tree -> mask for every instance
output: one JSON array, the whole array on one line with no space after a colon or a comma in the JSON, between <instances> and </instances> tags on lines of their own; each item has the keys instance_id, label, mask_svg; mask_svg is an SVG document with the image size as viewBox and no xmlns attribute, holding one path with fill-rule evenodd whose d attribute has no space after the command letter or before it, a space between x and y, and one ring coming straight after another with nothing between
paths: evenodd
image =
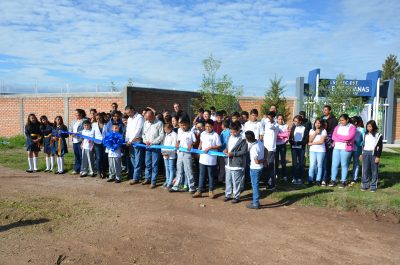
<instances>
[{"instance_id":1,"label":"tree","mask_svg":"<svg viewBox=\"0 0 400 265\"><path fill-rule=\"evenodd\" d=\"M217 77L217 73L221 65L221 61L215 59L211 54L207 59L203 60L204 71L203 76L201 87L199 91L200 95L198 98L193 99L192 107L195 112L201 107L205 109L209 109L212 105L218 110L225 110L229 113L240 110L240 107L238 98L242 93L242 88L233 85L233 81L228 75L224 74L221 78Z\"/></svg>"},{"instance_id":2,"label":"tree","mask_svg":"<svg viewBox=\"0 0 400 265\"><path fill-rule=\"evenodd\" d=\"M285 97L283 96L285 91L285 86L281 85L282 77L279 78L275 75L274 79L270 79L270 85L269 89L265 92L264 102L261 107L261 113L266 115L269 111L270 106L273 105L277 106L277 108L278 114L282 114L286 120L288 118L290 114L289 110L287 106L287 101Z\"/></svg>"},{"instance_id":3,"label":"tree","mask_svg":"<svg viewBox=\"0 0 400 265\"><path fill-rule=\"evenodd\" d=\"M390 54L386 59L383 65L382 66L382 80L392 79L392 77L395 81L395 94L396 96L400 96L400 66L398 61L397 60L397 56Z\"/></svg>"}]
</instances>

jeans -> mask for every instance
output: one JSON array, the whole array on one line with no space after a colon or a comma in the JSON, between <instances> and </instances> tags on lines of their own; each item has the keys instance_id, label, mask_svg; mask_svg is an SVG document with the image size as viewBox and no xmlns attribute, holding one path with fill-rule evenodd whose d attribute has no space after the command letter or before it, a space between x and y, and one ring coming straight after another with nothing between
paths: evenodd
<instances>
[{"instance_id":1,"label":"jeans","mask_svg":"<svg viewBox=\"0 0 400 265\"><path fill-rule=\"evenodd\" d=\"M203 192L205 187L205 178L206 172L207 172L209 183L209 191L213 191L214 189L215 174L216 170L216 165L205 165L200 163L199 166L199 181L198 190L199 192Z\"/></svg>"},{"instance_id":2,"label":"jeans","mask_svg":"<svg viewBox=\"0 0 400 265\"><path fill-rule=\"evenodd\" d=\"M179 189L179 186L182 182L184 174L188 184L189 190L190 192L195 191L195 183L193 175L193 162L191 153L184 152L180 152L178 153L177 164L177 178L172 189L177 190Z\"/></svg>"},{"instance_id":3,"label":"jeans","mask_svg":"<svg viewBox=\"0 0 400 265\"><path fill-rule=\"evenodd\" d=\"M105 167L106 159L105 146L104 148L103 144L96 144L95 142L94 146L95 154L95 158L96 168L99 174L104 174L105 172Z\"/></svg>"},{"instance_id":4,"label":"jeans","mask_svg":"<svg viewBox=\"0 0 400 265\"><path fill-rule=\"evenodd\" d=\"M230 199L232 195L232 193L234 198L239 200L240 198L241 189L241 185L243 181L244 175L244 169L234 170L233 170L226 168L225 192L225 197Z\"/></svg>"},{"instance_id":5,"label":"jeans","mask_svg":"<svg viewBox=\"0 0 400 265\"><path fill-rule=\"evenodd\" d=\"M302 180L304 171L305 153L305 149L299 148L292 148L291 152L292 154L292 171L293 179L298 180Z\"/></svg>"},{"instance_id":6,"label":"jeans","mask_svg":"<svg viewBox=\"0 0 400 265\"><path fill-rule=\"evenodd\" d=\"M332 161L333 149L327 147L324 162L324 167L323 178L322 176L323 181L328 182L330 181L331 175Z\"/></svg>"},{"instance_id":7,"label":"jeans","mask_svg":"<svg viewBox=\"0 0 400 265\"><path fill-rule=\"evenodd\" d=\"M348 173L349 163L352 153L347 151L343 149L334 149L332 159L332 167L331 171L332 175L331 177L332 181L336 182L337 176L338 174L339 166L341 166L341 182L346 182L347 175Z\"/></svg>"},{"instance_id":8,"label":"jeans","mask_svg":"<svg viewBox=\"0 0 400 265\"><path fill-rule=\"evenodd\" d=\"M286 175L286 144L282 144L280 145L276 145L275 158L275 172L278 173L279 161L281 162L282 172L281 177L285 177Z\"/></svg>"},{"instance_id":9,"label":"jeans","mask_svg":"<svg viewBox=\"0 0 400 265\"><path fill-rule=\"evenodd\" d=\"M173 180L175 178L176 168L176 159L164 159L165 172L166 176L166 182L165 182L168 187L172 186Z\"/></svg>"},{"instance_id":10,"label":"jeans","mask_svg":"<svg viewBox=\"0 0 400 265\"><path fill-rule=\"evenodd\" d=\"M75 158L74 165L74 171L79 173L81 169L82 159L82 155L81 142L77 143L73 143L73 149Z\"/></svg>"},{"instance_id":11,"label":"jeans","mask_svg":"<svg viewBox=\"0 0 400 265\"><path fill-rule=\"evenodd\" d=\"M266 171L266 180L267 186L274 187L275 187L276 178L275 163L275 152L266 150L264 154L264 168Z\"/></svg>"},{"instance_id":12,"label":"jeans","mask_svg":"<svg viewBox=\"0 0 400 265\"><path fill-rule=\"evenodd\" d=\"M138 181L141 177L141 172L143 161L143 149L134 147L131 147L130 151L131 155L131 164L133 171L132 169L129 173L129 178L134 179L132 180Z\"/></svg>"},{"instance_id":13,"label":"jeans","mask_svg":"<svg viewBox=\"0 0 400 265\"><path fill-rule=\"evenodd\" d=\"M314 174L317 169L317 172L316 181L320 182L322 177L324 161L325 156L325 152L317 152L311 151L309 152L310 158L309 163L310 161L309 170L309 181L314 181Z\"/></svg>"},{"instance_id":14,"label":"jeans","mask_svg":"<svg viewBox=\"0 0 400 265\"><path fill-rule=\"evenodd\" d=\"M379 163L375 163L375 161L376 157L374 156L372 151L363 151L362 154L362 188L365 189L371 188L369 189L373 190L377 190L378 177L378 173Z\"/></svg>"},{"instance_id":15,"label":"jeans","mask_svg":"<svg viewBox=\"0 0 400 265\"><path fill-rule=\"evenodd\" d=\"M358 176L360 165L359 157L362 151L362 148L355 146L355 149L352 154L353 160L353 175L352 180L357 182Z\"/></svg>"},{"instance_id":16,"label":"jeans","mask_svg":"<svg viewBox=\"0 0 400 265\"><path fill-rule=\"evenodd\" d=\"M161 154L161 149L157 149L149 148L150 149L146 149L145 160L145 178L147 181L151 181L152 184L156 184L159 168L159 161Z\"/></svg>"},{"instance_id":17,"label":"jeans","mask_svg":"<svg viewBox=\"0 0 400 265\"><path fill-rule=\"evenodd\" d=\"M259 182L260 178L262 175L263 170L262 168L260 169L250 169L250 175L252 187L253 193L253 206L259 207Z\"/></svg>"}]
</instances>

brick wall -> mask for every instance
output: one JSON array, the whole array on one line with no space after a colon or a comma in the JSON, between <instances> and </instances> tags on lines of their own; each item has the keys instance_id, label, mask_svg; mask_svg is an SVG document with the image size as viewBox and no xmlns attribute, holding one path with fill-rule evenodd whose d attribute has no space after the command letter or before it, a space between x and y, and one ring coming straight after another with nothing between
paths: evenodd
<instances>
[{"instance_id":1,"label":"brick wall","mask_svg":"<svg viewBox=\"0 0 400 265\"><path fill-rule=\"evenodd\" d=\"M20 132L19 125L18 127L19 115L18 107L19 105L19 99L17 98L0 98L0 112L2 116L0 120L0 136L11 136L18 135Z\"/></svg>"},{"instance_id":2,"label":"brick wall","mask_svg":"<svg viewBox=\"0 0 400 265\"><path fill-rule=\"evenodd\" d=\"M47 116L47 117L51 123L57 115L64 116L64 103L62 97L53 98L45 97L35 97L33 98L22 98L23 114L24 119L27 119L27 117L31 112L37 115L38 119L43 115Z\"/></svg>"}]
</instances>

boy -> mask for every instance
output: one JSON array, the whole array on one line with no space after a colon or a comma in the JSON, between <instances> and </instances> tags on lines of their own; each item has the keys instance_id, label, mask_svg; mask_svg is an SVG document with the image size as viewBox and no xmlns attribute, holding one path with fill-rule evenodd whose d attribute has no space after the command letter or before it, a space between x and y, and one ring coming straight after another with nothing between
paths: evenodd
<instances>
[{"instance_id":1,"label":"boy","mask_svg":"<svg viewBox=\"0 0 400 265\"><path fill-rule=\"evenodd\" d=\"M250 112L249 120L245 123L243 129L244 133L248 131L252 131L254 133L255 137L256 140L260 140L263 139L264 132L264 128L262 126L261 122L258 121L258 110L256 109L252 109Z\"/></svg>"},{"instance_id":2,"label":"boy","mask_svg":"<svg viewBox=\"0 0 400 265\"><path fill-rule=\"evenodd\" d=\"M93 148L94 144L92 140L84 139L83 140L81 145L82 153L82 160L80 176L84 177L88 175L92 177L94 177L94 163ZM83 121L84 130L82 131L82 135L94 138L95 134L93 130L91 128L91 124L89 120L84 120L86 121Z\"/></svg>"},{"instance_id":3,"label":"boy","mask_svg":"<svg viewBox=\"0 0 400 265\"><path fill-rule=\"evenodd\" d=\"M243 167L247 152L248 152L248 146L246 140L240 135L241 126L240 122L236 121L230 125L230 136L226 147L224 153L228 156L226 166L226 175L225 202L232 200L232 203L240 203L240 195L242 183L244 176L244 167ZM233 194L233 199L231 197Z\"/></svg>"},{"instance_id":4,"label":"boy","mask_svg":"<svg viewBox=\"0 0 400 265\"><path fill-rule=\"evenodd\" d=\"M217 133L213 131L213 120L208 120L205 124L205 131L201 132L200 140L199 149L203 150L205 154L200 154L199 165L199 183L197 192L193 196L193 198L197 198L202 197L202 193L205 187L205 176L207 171L209 182L209 198L214 199L215 197L214 192L213 194L216 170L217 160L217 156L206 154L211 150L218 150L221 145L220 137Z\"/></svg>"},{"instance_id":5,"label":"boy","mask_svg":"<svg viewBox=\"0 0 400 265\"><path fill-rule=\"evenodd\" d=\"M267 190L275 190L275 180L276 176L275 167L275 156L277 136L279 130L279 126L275 121L275 112L271 111L266 116L264 127L264 146L266 150L264 161L264 165L267 171Z\"/></svg>"},{"instance_id":6,"label":"boy","mask_svg":"<svg viewBox=\"0 0 400 265\"><path fill-rule=\"evenodd\" d=\"M194 181L193 172L192 157L190 151L192 148L194 143L196 143L196 138L193 132L190 131L189 126L189 120L184 119L179 122L181 130L178 131L178 137L176 145L176 149L183 148L188 151L178 151L177 166L177 175L176 180L173 186L169 191L172 192L179 192L179 186L181 183L183 178L183 174L187 178L189 191L193 195L195 191L195 185Z\"/></svg>"},{"instance_id":7,"label":"boy","mask_svg":"<svg viewBox=\"0 0 400 265\"><path fill-rule=\"evenodd\" d=\"M115 181L115 183L120 183L121 181L121 160L122 154L121 147L116 148L118 149L112 150L107 148L108 155L109 169L109 176L106 182L110 182ZM124 137L119 132L120 128L119 124L117 123L113 123L111 129L113 133L117 133L120 134L121 138Z\"/></svg>"},{"instance_id":8,"label":"boy","mask_svg":"<svg viewBox=\"0 0 400 265\"><path fill-rule=\"evenodd\" d=\"M214 122L213 129L218 135L220 135L223 129L222 130L222 126L223 116L221 112L217 111L216 114Z\"/></svg>"},{"instance_id":9,"label":"boy","mask_svg":"<svg viewBox=\"0 0 400 265\"><path fill-rule=\"evenodd\" d=\"M225 149L230 135L229 122L226 120L224 120L222 124L222 128L223 130L221 133L220 138L221 144L220 151L226 150ZM218 156L218 160L219 172L218 181L221 183L225 183L225 164L226 160L224 157L220 156Z\"/></svg>"}]
</instances>

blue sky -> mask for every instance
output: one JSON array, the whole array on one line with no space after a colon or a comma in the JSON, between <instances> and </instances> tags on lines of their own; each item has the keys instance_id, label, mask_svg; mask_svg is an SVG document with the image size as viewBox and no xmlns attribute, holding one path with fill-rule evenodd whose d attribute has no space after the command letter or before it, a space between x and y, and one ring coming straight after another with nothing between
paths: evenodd
<instances>
[{"instance_id":1,"label":"blue sky","mask_svg":"<svg viewBox=\"0 0 400 265\"><path fill-rule=\"evenodd\" d=\"M212 54L223 63L219 73L231 75L235 85L243 86L245 96L263 95L271 77L282 76L287 89L287 95L294 95L295 77L302 76L307 77L309 71L315 68L321 68L321 77L333 78L341 71L348 78L364 79L366 72L380 69L385 58L390 54L400 55L400 21L398 13L400 0L294 1L289 0L275 1L135 1L113 0L79 1L35 1L1 0L0 5L0 87L15 91L21 91L36 84L41 92L58 92L68 86L71 91L93 91L97 85L105 88L112 80L120 87L130 78L139 86L177 89L182 90L195 90L199 88L203 71L201 61Z\"/></svg>"}]
</instances>

